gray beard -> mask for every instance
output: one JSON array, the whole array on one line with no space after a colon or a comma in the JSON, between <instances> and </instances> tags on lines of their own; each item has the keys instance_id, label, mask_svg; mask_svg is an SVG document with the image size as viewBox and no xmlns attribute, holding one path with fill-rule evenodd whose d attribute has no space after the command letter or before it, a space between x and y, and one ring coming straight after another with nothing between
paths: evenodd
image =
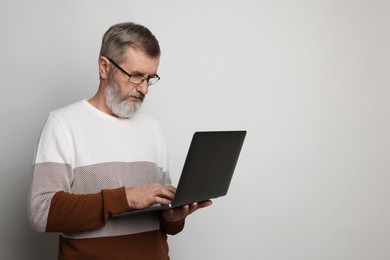
<instances>
[{"instance_id":1,"label":"gray beard","mask_svg":"<svg viewBox=\"0 0 390 260\"><path fill-rule=\"evenodd\" d=\"M138 110L141 106L143 99L143 95L138 92L131 93L124 97L121 96L120 89L111 79L105 89L105 98L106 104L111 110L111 112L120 118L131 118ZM127 99L131 96L141 97L141 101L135 104L128 104Z\"/></svg>"}]
</instances>

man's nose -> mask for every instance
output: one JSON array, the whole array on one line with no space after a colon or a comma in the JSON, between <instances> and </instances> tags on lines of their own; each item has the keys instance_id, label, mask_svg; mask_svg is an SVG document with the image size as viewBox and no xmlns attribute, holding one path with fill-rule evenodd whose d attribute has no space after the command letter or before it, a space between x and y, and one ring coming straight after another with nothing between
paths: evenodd
<instances>
[{"instance_id":1,"label":"man's nose","mask_svg":"<svg viewBox=\"0 0 390 260\"><path fill-rule=\"evenodd\" d=\"M148 91L149 86L147 80L144 80L141 84L137 85L137 90L143 94L145 95L149 92Z\"/></svg>"}]
</instances>

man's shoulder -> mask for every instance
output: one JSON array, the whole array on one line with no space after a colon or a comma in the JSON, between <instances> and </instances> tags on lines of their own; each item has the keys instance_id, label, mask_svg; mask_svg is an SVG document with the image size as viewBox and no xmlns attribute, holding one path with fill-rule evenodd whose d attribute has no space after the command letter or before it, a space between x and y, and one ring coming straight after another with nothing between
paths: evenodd
<instances>
[{"instance_id":1,"label":"man's shoulder","mask_svg":"<svg viewBox=\"0 0 390 260\"><path fill-rule=\"evenodd\" d=\"M84 106L83 104L84 100L80 101L79 101L56 109L50 112L49 115L54 117L58 119L66 119L74 116L74 115L82 112Z\"/></svg>"}]
</instances>

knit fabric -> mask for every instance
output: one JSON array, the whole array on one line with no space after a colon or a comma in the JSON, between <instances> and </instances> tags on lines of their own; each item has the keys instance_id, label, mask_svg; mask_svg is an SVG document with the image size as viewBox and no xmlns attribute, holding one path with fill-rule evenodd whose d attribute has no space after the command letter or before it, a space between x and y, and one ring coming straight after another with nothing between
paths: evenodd
<instances>
[{"instance_id":1,"label":"knit fabric","mask_svg":"<svg viewBox=\"0 0 390 260\"><path fill-rule=\"evenodd\" d=\"M132 187L145 184L156 183L167 185L171 182L168 172L168 161L165 142L161 128L157 122L148 115L137 113L130 119L121 119L113 117L102 112L83 100L50 113L41 134L33 165L33 173L31 189L29 200L29 217L33 228L40 232L52 231L61 233L60 247L81 239L88 245L96 238L106 239L119 236L131 238L132 235L153 234L160 239L165 237L160 234L160 213L156 212L144 214L129 215L111 219L111 215L121 213L129 210L125 194L124 187ZM163 233L178 233L183 227L183 223L164 224Z\"/></svg>"}]
</instances>

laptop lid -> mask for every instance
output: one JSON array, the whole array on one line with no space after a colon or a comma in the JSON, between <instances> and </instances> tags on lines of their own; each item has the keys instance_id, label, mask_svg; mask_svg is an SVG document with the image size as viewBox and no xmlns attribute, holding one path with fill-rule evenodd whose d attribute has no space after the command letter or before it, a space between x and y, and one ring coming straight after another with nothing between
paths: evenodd
<instances>
[{"instance_id":1,"label":"laptop lid","mask_svg":"<svg viewBox=\"0 0 390 260\"><path fill-rule=\"evenodd\" d=\"M199 202L224 196L227 194L230 184L240 153L246 135L246 131L205 131L201 132L194 132L178 184L175 196L172 204L168 205L154 206L144 209L135 210L114 216L113 217L131 214L138 214L144 212L167 209L181 206L195 202Z\"/></svg>"},{"instance_id":2,"label":"laptop lid","mask_svg":"<svg viewBox=\"0 0 390 260\"><path fill-rule=\"evenodd\" d=\"M175 195L172 206L176 207L192 203L220 197L226 195L236 166L243 143L246 135L246 131L214 131L212 132L195 132L192 139Z\"/></svg>"}]
</instances>

